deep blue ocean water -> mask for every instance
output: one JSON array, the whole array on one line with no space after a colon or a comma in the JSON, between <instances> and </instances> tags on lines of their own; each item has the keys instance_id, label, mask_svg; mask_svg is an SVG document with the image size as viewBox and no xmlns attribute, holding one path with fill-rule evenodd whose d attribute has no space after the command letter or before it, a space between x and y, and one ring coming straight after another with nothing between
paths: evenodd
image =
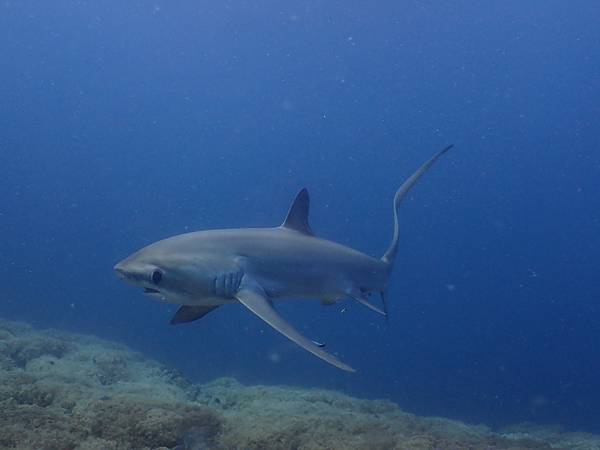
<instances>
[{"instance_id":1,"label":"deep blue ocean water","mask_svg":"<svg viewBox=\"0 0 600 450\"><path fill-rule=\"evenodd\" d=\"M530 421L600 432L600 126L600 3L592 1L409 2L228 1L224 2L106 1L61 1L3 1L0 5L0 317L98 335L124 342L202 381L229 375L248 383L269 383L332 388L363 397L390 398L408 411L495 425ZM167 324L176 307L156 303L119 281L112 271L114 263L146 244L174 234L208 228L279 225L297 189L306 186L312 194L311 224L316 233L379 257L387 247L392 231L392 196L398 185L435 151L453 142L457 146L421 180L401 209L401 245L389 297L390 323L352 301L324 308L318 301L281 303L280 311L303 332L325 342L359 373L342 373L295 346L241 307L226 306L193 324L173 327Z\"/></svg>"}]
</instances>

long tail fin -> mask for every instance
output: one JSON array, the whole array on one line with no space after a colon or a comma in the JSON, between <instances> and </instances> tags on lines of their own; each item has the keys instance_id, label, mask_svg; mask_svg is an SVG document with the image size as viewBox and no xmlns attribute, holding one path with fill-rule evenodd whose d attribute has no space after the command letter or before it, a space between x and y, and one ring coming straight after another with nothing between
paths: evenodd
<instances>
[{"instance_id":1,"label":"long tail fin","mask_svg":"<svg viewBox=\"0 0 600 450\"><path fill-rule=\"evenodd\" d=\"M397 191L394 198L394 208L393 212L394 216L394 230L391 244L381 259L384 262L388 264L390 272L396 257L398 247L399 235L399 231L398 210L402 200L421 176L445 153L453 147L451 144L439 152L418 168L416 172L411 175L400 187Z\"/></svg>"}]
</instances>

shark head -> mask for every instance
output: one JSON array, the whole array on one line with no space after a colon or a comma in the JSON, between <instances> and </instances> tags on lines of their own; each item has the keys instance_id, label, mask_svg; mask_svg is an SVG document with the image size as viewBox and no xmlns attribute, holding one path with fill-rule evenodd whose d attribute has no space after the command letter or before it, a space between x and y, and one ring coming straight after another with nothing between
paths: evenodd
<instances>
[{"instance_id":1,"label":"shark head","mask_svg":"<svg viewBox=\"0 0 600 450\"><path fill-rule=\"evenodd\" d=\"M192 304L215 296L215 276L208 260L200 255L187 255L183 252L169 252L167 247L159 242L144 248L134 253L116 264L114 269L118 276L126 282L142 289L144 293L164 302L182 304Z\"/></svg>"}]
</instances>

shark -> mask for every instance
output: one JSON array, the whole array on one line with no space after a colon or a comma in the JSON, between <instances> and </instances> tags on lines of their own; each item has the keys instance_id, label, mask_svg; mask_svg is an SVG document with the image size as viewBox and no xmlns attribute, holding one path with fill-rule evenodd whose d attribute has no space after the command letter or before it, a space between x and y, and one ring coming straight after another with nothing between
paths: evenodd
<instances>
[{"instance_id":1,"label":"shark","mask_svg":"<svg viewBox=\"0 0 600 450\"><path fill-rule=\"evenodd\" d=\"M393 202L393 235L387 250L380 258L370 256L347 246L316 236L309 223L309 194L306 188L300 190L293 201L283 223L278 227L258 228L215 229L181 234L158 241L139 250L116 264L113 269L121 279L142 289L144 293L161 301L180 306L171 320L171 324L188 323L199 319L225 304L240 304L296 344L330 364L345 371L354 372L353 368L325 349L324 345L305 336L280 315L275 307L275 302L284 299L319 299L325 304L333 304L344 299L353 299L387 318L387 292L399 244L399 207L407 194L423 174L444 154L454 146L449 145L434 155L417 169L396 191ZM381 295L381 307L370 301L373 293Z\"/></svg>"}]
</instances>

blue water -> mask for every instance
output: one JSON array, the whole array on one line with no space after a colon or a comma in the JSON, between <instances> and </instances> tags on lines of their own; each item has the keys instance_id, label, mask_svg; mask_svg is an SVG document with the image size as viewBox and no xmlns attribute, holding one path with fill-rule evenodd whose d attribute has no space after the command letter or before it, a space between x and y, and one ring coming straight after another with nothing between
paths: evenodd
<instances>
[{"instance_id":1,"label":"blue water","mask_svg":"<svg viewBox=\"0 0 600 450\"><path fill-rule=\"evenodd\" d=\"M197 381L228 375L249 383L281 383L338 389L356 396L392 398L408 411L498 425L528 420L600 432L600 283L598 277L600 249L600 3L592 1L418 2L162 1L57 2L3 2L0 6L0 281L0 317L94 334L118 340L176 367ZM306 185L312 196L311 222L316 233L379 257L392 237L391 206L394 190L422 161L451 142L457 146L421 180L401 210L401 245L389 297L390 323L355 302L325 307L316 301L282 303L281 313L360 371L347 375L294 346L241 307L225 306L197 323L174 327L167 323L176 308L154 302L114 277L113 264L146 244L171 235L203 228L279 225L296 191Z\"/></svg>"}]
</instances>

